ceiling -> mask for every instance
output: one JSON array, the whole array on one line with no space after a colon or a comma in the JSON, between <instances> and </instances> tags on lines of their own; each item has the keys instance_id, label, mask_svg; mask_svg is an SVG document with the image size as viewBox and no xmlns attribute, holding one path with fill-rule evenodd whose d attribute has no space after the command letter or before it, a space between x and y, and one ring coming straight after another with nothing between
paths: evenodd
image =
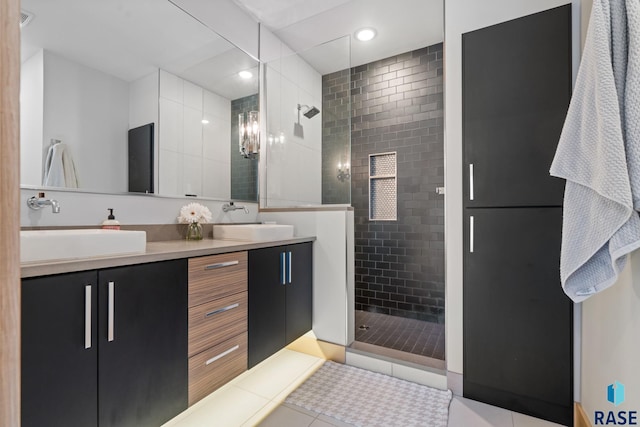
<instances>
[{"instance_id":1,"label":"ceiling","mask_svg":"<svg viewBox=\"0 0 640 427\"><path fill-rule=\"evenodd\" d=\"M314 47L345 36L351 36L351 66L356 66L441 42L443 41L443 25L444 17L443 0L325 0L321 2L308 0L232 0L237 4L251 14L257 20L274 32L283 42L296 52L313 51ZM361 42L352 37L355 31L364 27L374 27L379 35L370 42ZM315 61L322 68L330 69L326 61Z\"/></svg>"},{"instance_id":2,"label":"ceiling","mask_svg":"<svg viewBox=\"0 0 640 427\"><path fill-rule=\"evenodd\" d=\"M34 18L21 32L23 62L40 49L45 49L67 59L104 72L130 82L162 68L229 99L237 99L257 92L257 62L242 51L168 1L164 0L22 0L22 9L34 14ZM243 80L237 74L239 70L253 69L254 82Z\"/></svg>"},{"instance_id":3,"label":"ceiling","mask_svg":"<svg viewBox=\"0 0 640 427\"><path fill-rule=\"evenodd\" d=\"M242 69L256 69L257 64L253 59L167 0L22 0L22 8L36 16L22 31L22 56L24 60L43 48L71 60L129 81L148 75L159 67L230 99L235 99L257 92L257 81L249 82L238 79L237 72ZM239 6L272 31L287 45L323 74L370 62L440 42L443 38L443 0L259 0L232 0ZM370 26L375 28L379 35L370 42L359 42L352 37L357 29Z\"/></svg>"}]
</instances>

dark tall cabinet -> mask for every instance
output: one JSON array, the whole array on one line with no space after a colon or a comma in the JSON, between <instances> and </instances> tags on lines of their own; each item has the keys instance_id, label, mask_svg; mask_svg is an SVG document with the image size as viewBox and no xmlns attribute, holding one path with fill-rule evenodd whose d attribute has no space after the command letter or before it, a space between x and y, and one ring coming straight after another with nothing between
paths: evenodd
<instances>
[{"instance_id":1,"label":"dark tall cabinet","mask_svg":"<svg viewBox=\"0 0 640 427\"><path fill-rule=\"evenodd\" d=\"M248 261L249 312L248 319L248 361L249 369L290 343L311 329L312 325L312 242L292 245L254 250L249 252Z\"/></svg>"},{"instance_id":2,"label":"dark tall cabinet","mask_svg":"<svg viewBox=\"0 0 640 427\"><path fill-rule=\"evenodd\" d=\"M470 398L567 425L572 421L572 303L562 292L559 274L563 181L550 177L548 172L560 134L570 99L571 83L571 9L567 5L472 32L463 35L464 243L464 341L463 394Z\"/></svg>"},{"instance_id":3,"label":"dark tall cabinet","mask_svg":"<svg viewBox=\"0 0 640 427\"><path fill-rule=\"evenodd\" d=\"M100 427L159 426L187 408L187 260L176 260L93 271L25 279L22 284L22 427L67 426Z\"/></svg>"}]
</instances>

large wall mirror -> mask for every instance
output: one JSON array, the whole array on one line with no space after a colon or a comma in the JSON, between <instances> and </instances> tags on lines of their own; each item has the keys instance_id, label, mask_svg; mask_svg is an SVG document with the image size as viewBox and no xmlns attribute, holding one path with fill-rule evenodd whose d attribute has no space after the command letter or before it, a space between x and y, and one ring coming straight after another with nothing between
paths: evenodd
<instances>
[{"instance_id":1,"label":"large wall mirror","mask_svg":"<svg viewBox=\"0 0 640 427\"><path fill-rule=\"evenodd\" d=\"M239 149L239 117L259 109L259 62L168 1L150 0L96 2L83 0L23 0L21 92L21 186L26 187L77 189L83 191L113 193L137 193L257 201L258 160L241 156Z\"/></svg>"}]
</instances>

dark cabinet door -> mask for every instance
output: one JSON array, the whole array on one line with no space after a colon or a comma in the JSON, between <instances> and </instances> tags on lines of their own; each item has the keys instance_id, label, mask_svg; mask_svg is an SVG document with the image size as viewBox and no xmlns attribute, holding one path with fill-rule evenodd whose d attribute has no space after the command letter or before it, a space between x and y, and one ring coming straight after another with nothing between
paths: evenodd
<instances>
[{"instance_id":1,"label":"dark cabinet door","mask_svg":"<svg viewBox=\"0 0 640 427\"><path fill-rule=\"evenodd\" d=\"M290 343L312 329L312 243L303 243L301 244L287 246L288 278L286 288L286 344Z\"/></svg>"},{"instance_id":2,"label":"dark cabinet door","mask_svg":"<svg viewBox=\"0 0 640 427\"><path fill-rule=\"evenodd\" d=\"M250 368L268 357L282 348L286 345L285 336L286 315L285 298L287 275L285 247L275 247L249 251L248 259L248 364Z\"/></svg>"},{"instance_id":3,"label":"dark cabinet door","mask_svg":"<svg viewBox=\"0 0 640 427\"><path fill-rule=\"evenodd\" d=\"M22 280L22 409L22 427L41 427L96 426L98 398L97 379L97 272L75 273Z\"/></svg>"},{"instance_id":4,"label":"dark cabinet door","mask_svg":"<svg viewBox=\"0 0 640 427\"><path fill-rule=\"evenodd\" d=\"M187 318L187 260L177 260L100 270L99 275L99 319L100 323L99 334L99 423L100 427L112 426L125 427L159 426L187 408L188 399Z\"/></svg>"},{"instance_id":5,"label":"dark cabinet door","mask_svg":"<svg viewBox=\"0 0 640 427\"><path fill-rule=\"evenodd\" d=\"M466 207L531 206L561 206L565 181L549 176L549 169L555 152L570 100L571 86L571 7L567 5L468 33L463 35L463 133L464 155L464 202Z\"/></svg>"},{"instance_id":6,"label":"dark cabinet door","mask_svg":"<svg viewBox=\"0 0 640 427\"><path fill-rule=\"evenodd\" d=\"M464 396L566 425L571 422L573 401L572 392L572 304L561 288L559 274L559 262L562 208L512 208L508 209L466 209L465 216L464 293L463 313L464 325L464 367L463 388Z\"/></svg>"}]
</instances>

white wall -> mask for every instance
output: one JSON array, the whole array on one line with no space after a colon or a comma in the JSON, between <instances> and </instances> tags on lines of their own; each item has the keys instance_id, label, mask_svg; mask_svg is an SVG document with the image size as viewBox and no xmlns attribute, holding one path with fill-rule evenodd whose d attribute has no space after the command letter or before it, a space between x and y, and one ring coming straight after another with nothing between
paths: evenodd
<instances>
[{"instance_id":1,"label":"white wall","mask_svg":"<svg viewBox=\"0 0 640 427\"><path fill-rule=\"evenodd\" d=\"M471 31L569 3L579 6L579 0L570 1L566 0L489 0L485 1L469 0L446 0L445 5L445 50L444 54L445 70L445 170L446 194L445 203L446 221L445 225L446 253L446 353L448 370L457 373L463 373L463 337L462 333L463 319L462 309L463 303L463 276L461 259L463 254L462 200L463 196L462 187L463 168L462 161L462 34ZM577 26L576 36L579 30Z\"/></svg>"},{"instance_id":2,"label":"white wall","mask_svg":"<svg viewBox=\"0 0 640 427\"><path fill-rule=\"evenodd\" d=\"M127 191L127 136L129 116L129 87L127 82L97 70L72 62L45 50L44 55L44 113L43 140L46 150L52 138L60 140L70 148L78 174L80 188L113 192Z\"/></svg>"},{"instance_id":3,"label":"white wall","mask_svg":"<svg viewBox=\"0 0 640 427\"><path fill-rule=\"evenodd\" d=\"M583 302L582 319L582 380L581 403L592 423L594 423L594 411L623 410L640 410L640 370L637 363L640 358L640 253L636 252L631 257L631 261L621 274L615 285ZM616 408L607 402L607 386L617 380L624 384L626 389L626 398L624 403Z\"/></svg>"},{"instance_id":4,"label":"white wall","mask_svg":"<svg viewBox=\"0 0 640 427\"><path fill-rule=\"evenodd\" d=\"M354 332L353 313L353 301L349 300L348 295L354 295L353 272L354 259L353 254L353 211L296 211L298 212L259 213L259 221L275 221L279 223L295 225L295 236L316 236L313 257L313 331L318 339L344 346L350 344Z\"/></svg>"},{"instance_id":5,"label":"white wall","mask_svg":"<svg viewBox=\"0 0 640 427\"><path fill-rule=\"evenodd\" d=\"M200 196L230 199L231 148L230 144L231 132L231 101L161 69L160 73L159 124L159 166L160 176L158 193L165 195L177 195L194 194ZM208 123L202 123L206 119Z\"/></svg>"},{"instance_id":6,"label":"white wall","mask_svg":"<svg viewBox=\"0 0 640 427\"><path fill-rule=\"evenodd\" d=\"M606 411L615 409L606 401L606 387L617 380L626 385L626 400L616 410L640 410L640 373L638 367L638 361L640 357L640 340L638 334L640 330L640 253L635 251L630 258L630 262L620 276L616 284L601 293L591 297L582 304L582 369L581 404L594 425L594 410ZM586 26L593 0L583 0L583 36L586 32Z\"/></svg>"},{"instance_id":7,"label":"white wall","mask_svg":"<svg viewBox=\"0 0 640 427\"><path fill-rule=\"evenodd\" d=\"M152 195L123 194L119 195L89 193L70 191L61 191L45 190L45 197L57 200L60 204L61 209L59 214L53 214L49 207L36 211L27 207L26 202L28 198L37 194L37 190L22 189L20 202L21 212L21 227L32 226L99 226L106 218L108 214L107 209L112 207L117 220L124 224L175 224L181 207L195 201L189 198L160 197ZM258 205L254 203L240 203L249 209L249 214L245 214L242 210L225 213L221 210L225 201L201 200L196 200L210 209L213 215L212 223L241 222L257 222Z\"/></svg>"},{"instance_id":8,"label":"white wall","mask_svg":"<svg viewBox=\"0 0 640 427\"><path fill-rule=\"evenodd\" d=\"M44 50L39 50L36 54L21 64L20 111L20 182L27 185L42 185L43 148L44 74Z\"/></svg>"},{"instance_id":9,"label":"white wall","mask_svg":"<svg viewBox=\"0 0 640 427\"><path fill-rule=\"evenodd\" d=\"M263 30L261 40L261 60L266 63L263 83L266 93L266 108L261 116L266 119L266 132L262 142L264 156L263 160L266 165L266 188L261 194L267 207L310 205L322 204L321 186L322 144L322 111L310 120L302 114L306 109L301 110L300 120L303 130L303 138L294 134L294 126L298 121L297 104L312 106L322 109L322 76L298 55L294 53L276 37L267 30Z\"/></svg>"}]
</instances>

